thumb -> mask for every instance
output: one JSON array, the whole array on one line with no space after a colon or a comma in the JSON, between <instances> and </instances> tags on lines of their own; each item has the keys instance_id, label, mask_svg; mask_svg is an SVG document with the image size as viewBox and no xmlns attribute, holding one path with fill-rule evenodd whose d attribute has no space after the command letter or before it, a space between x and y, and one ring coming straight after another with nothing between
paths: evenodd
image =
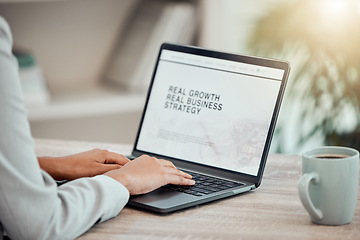
<instances>
[{"instance_id":1,"label":"thumb","mask_svg":"<svg viewBox=\"0 0 360 240\"><path fill-rule=\"evenodd\" d=\"M103 173L100 174L102 174L109 171L118 169L122 167L121 165L117 164L101 164L100 168L99 166L99 171Z\"/></svg>"},{"instance_id":2,"label":"thumb","mask_svg":"<svg viewBox=\"0 0 360 240\"><path fill-rule=\"evenodd\" d=\"M113 152L109 152L108 156L105 162L103 163L110 164L115 164L124 165L129 162L131 161L123 155Z\"/></svg>"}]
</instances>

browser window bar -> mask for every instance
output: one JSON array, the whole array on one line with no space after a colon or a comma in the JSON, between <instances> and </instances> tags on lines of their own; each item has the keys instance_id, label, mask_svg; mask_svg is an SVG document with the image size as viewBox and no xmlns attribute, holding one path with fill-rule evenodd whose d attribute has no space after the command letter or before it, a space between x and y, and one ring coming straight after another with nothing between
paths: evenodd
<instances>
[{"instance_id":1,"label":"browser window bar","mask_svg":"<svg viewBox=\"0 0 360 240\"><path fill-rule=\"evenodd\" d=\"M192 54L176 52L168 50L163 50L160 57L161 60L174 62L196 66L214 69L248 75L272 79L277 80L282 80L284 72L284 70L254 65L225 60L202 56L197 56Z\"/></svg>"}]
</instances>

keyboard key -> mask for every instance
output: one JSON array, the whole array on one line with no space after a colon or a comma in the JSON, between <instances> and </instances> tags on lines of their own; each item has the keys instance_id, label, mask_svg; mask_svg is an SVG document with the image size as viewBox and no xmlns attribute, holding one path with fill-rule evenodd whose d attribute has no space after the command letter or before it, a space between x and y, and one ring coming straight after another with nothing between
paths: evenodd
<instances>
[{"instance_id":1,"label":"keyboard key","mask_svg":"<svg viewBox=\"0 0 360 240\"><path fill-rule=\"evenodd\" d=\"M166 188L181 192L192 195L197 196L201 196L212 193L225 190L231 188L243 185L244 184L240 183L223 179L218 178L188 171L183 171L192 175L192 179L196 181L196 184L193 186L187 186L175 185L171 184L164 186Z\"/></svg>"}]
</instances>

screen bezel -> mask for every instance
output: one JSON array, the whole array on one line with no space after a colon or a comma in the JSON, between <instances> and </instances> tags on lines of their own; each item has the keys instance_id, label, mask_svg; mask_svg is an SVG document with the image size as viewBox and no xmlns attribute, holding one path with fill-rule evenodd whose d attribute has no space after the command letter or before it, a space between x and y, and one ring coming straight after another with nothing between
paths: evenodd
<instances>
[{"instance_id":1,"label":"screen bezel","mask_svg":"<svg viewBox=\"0 0 360 240\"><path fill-rule=\"evenodd\" d=\"M274 131L286 85L290 69L290 64L286 61L242 55L222 52L200 48L199 47L180 45L167 43L163 43L160 48L148 90L146 99L139 126L135 141L133 148L132 155L136 157L145 154L172 161L177 167L187 169L195 169L201 172L205 172L222 177L254 183L257 188L260 185L264 170L270 147L270 146ZM179 52L220 59L267 67L275 68L284 70L284 72L271 120L258 170L258 172L256 176L234 171L184 160L144 151L137 149L138 142L146 111L160 60L161 52L164 50L169 50Z\"/></svg>"}]
</instances>

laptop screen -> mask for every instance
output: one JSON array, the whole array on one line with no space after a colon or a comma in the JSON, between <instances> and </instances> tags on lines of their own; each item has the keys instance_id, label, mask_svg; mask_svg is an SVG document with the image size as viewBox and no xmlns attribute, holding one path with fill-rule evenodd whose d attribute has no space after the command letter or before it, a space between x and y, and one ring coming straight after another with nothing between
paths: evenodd
<instances>
[{"instance_id":1,"label":"laptop screen","mask_svg":"<svg viewBox=\"0 0 360 240\"><path fill-rule=\"evenodd\" d=\"M138 134L136 149L142 151L203 164L256 176L258 172L281 84L285 70L276 68L227 59L194 54L185 52L163 49L160 53L152 84L150 88L147 105L143 116L141 128Z\"/></svg>"}]
</instances>

